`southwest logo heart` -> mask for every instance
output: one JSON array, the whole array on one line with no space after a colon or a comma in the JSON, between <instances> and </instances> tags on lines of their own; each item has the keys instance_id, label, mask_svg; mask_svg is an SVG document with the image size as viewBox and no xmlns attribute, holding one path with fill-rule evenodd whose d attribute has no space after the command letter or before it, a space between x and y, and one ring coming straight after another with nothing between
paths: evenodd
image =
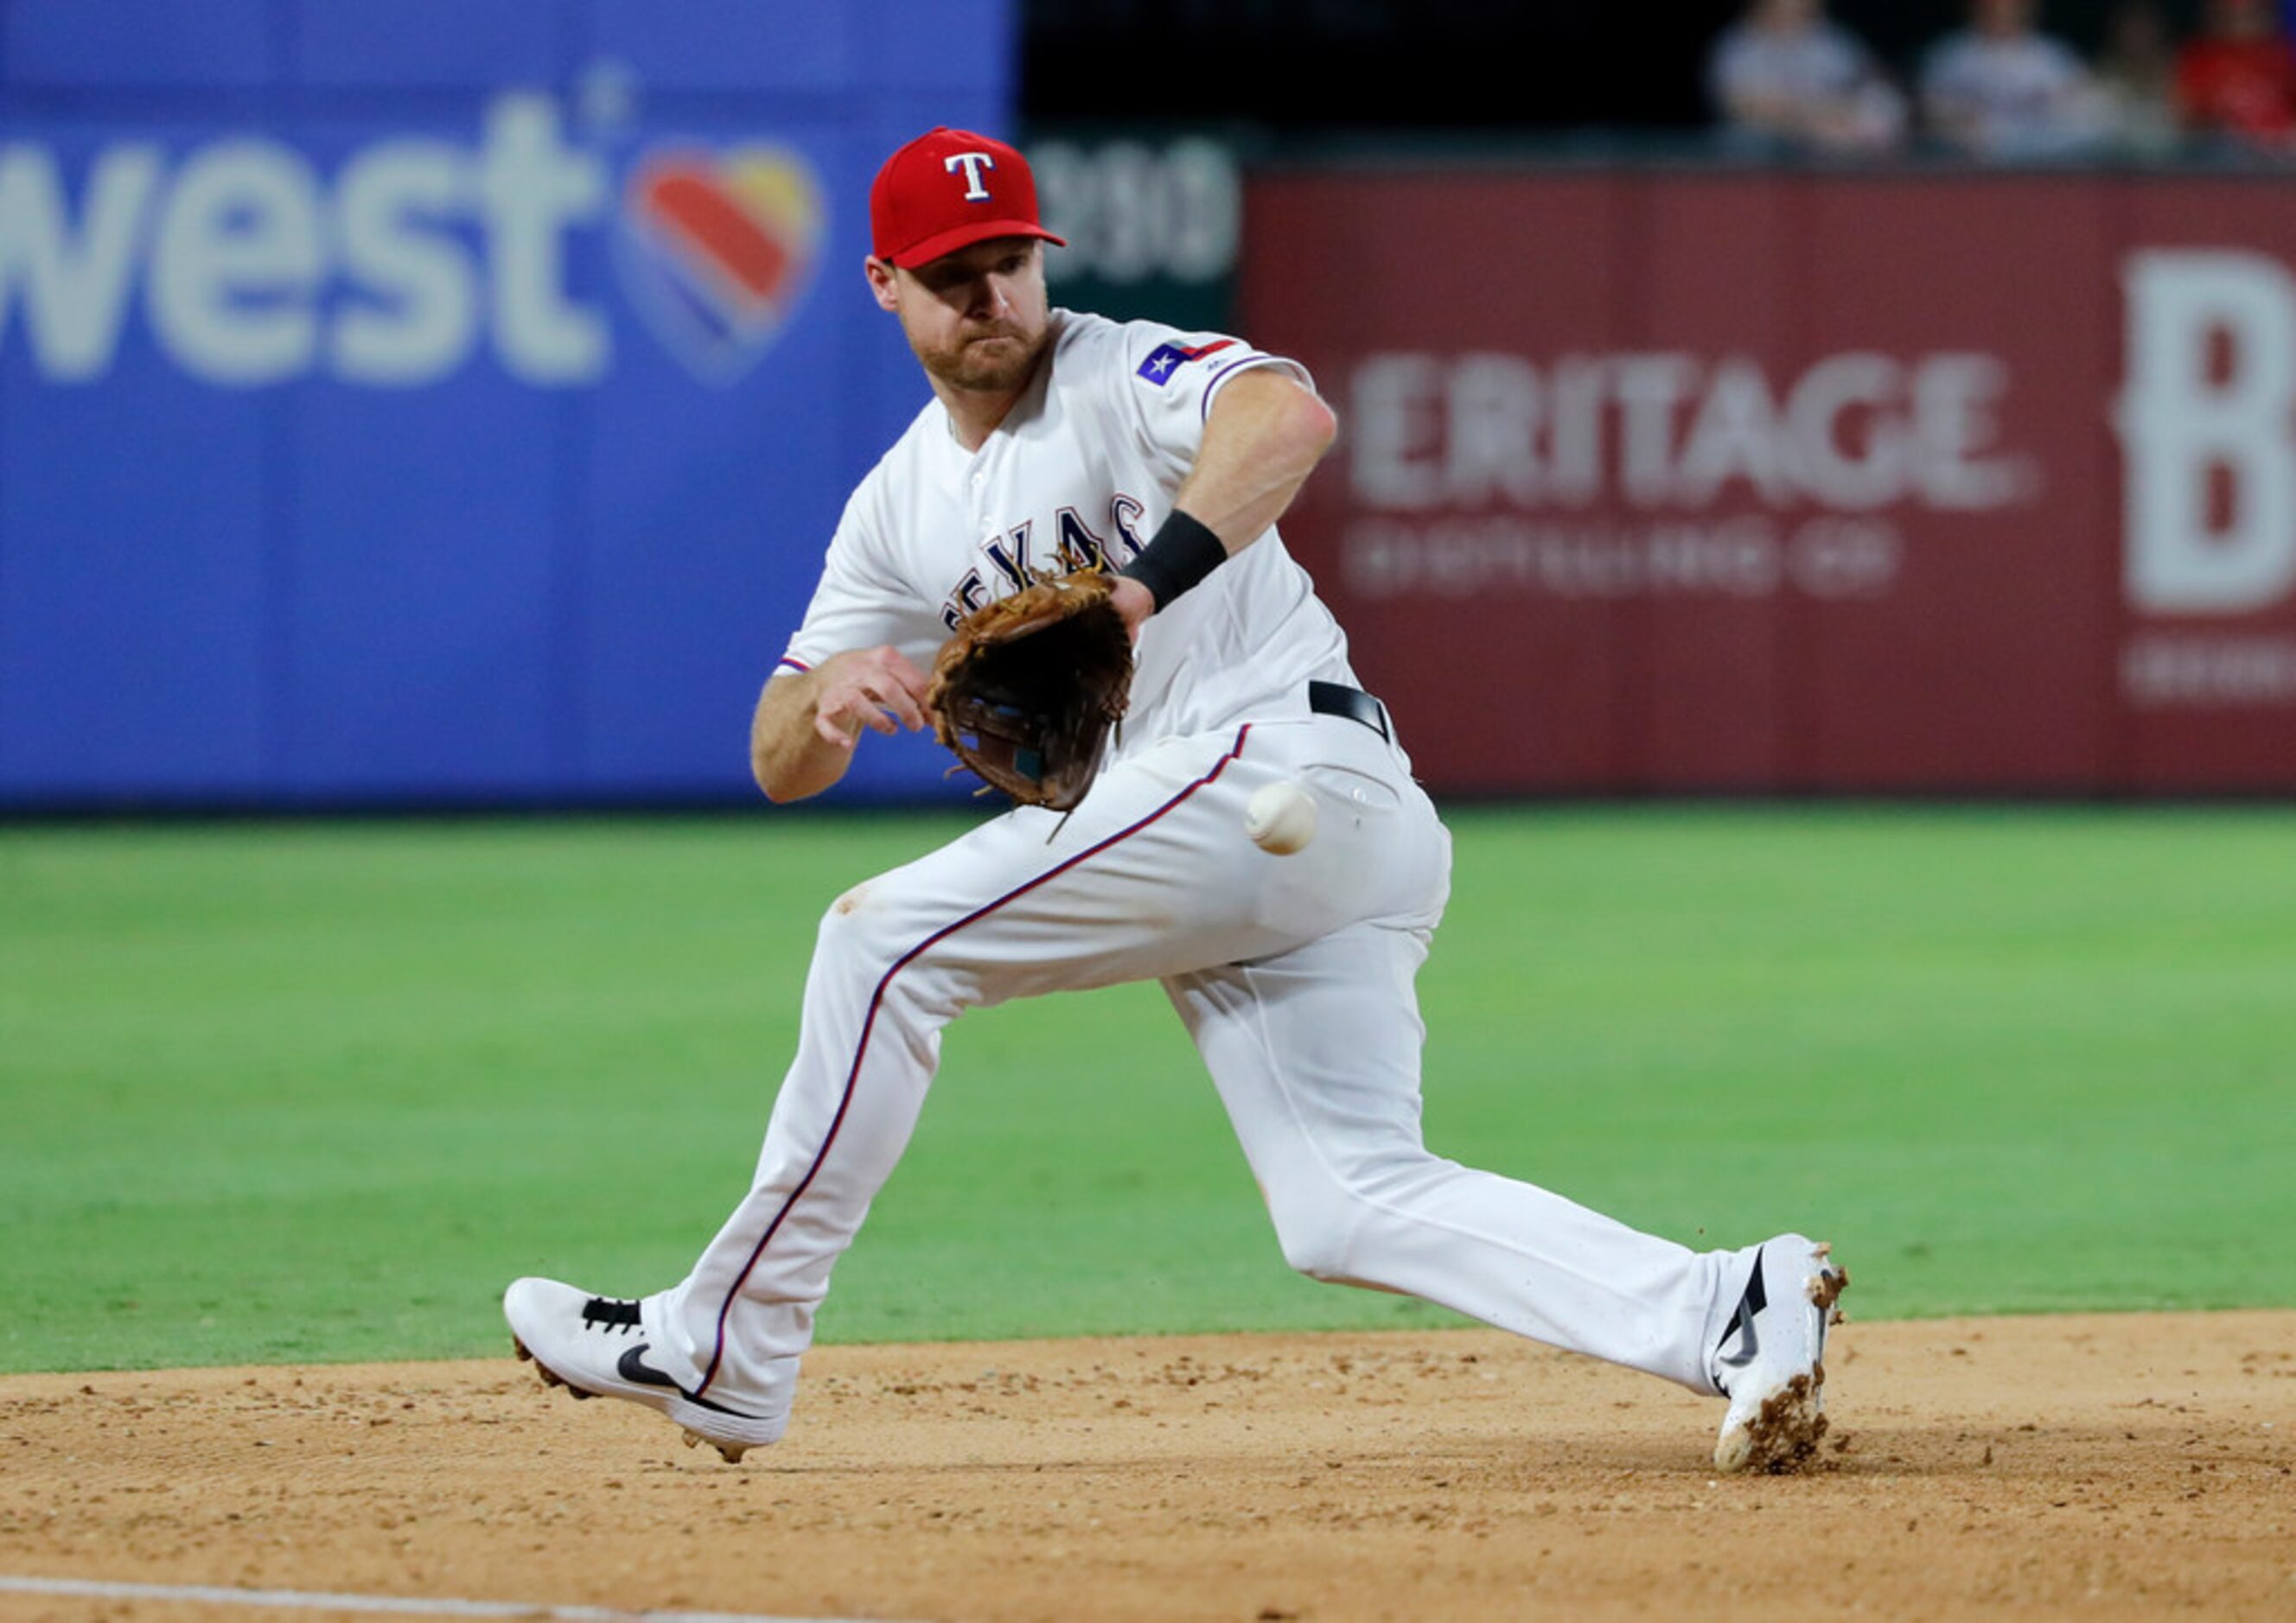
<instances>
[{"instance_id":1,"label":"southwest logo heart","mask_svg":"<svg viewBox=\"0 0 2296 1623\"><path fill-rule=\"evenodd\" d=\"M812 281L824 223L821 188L812 166L794 150L754 143L719 153L691 146L651 149L633 162L624 190L617 257L619 268L634 303L675 356L706 381L731 383L751 367L787 324Z\"/></svg>"}]
</instances>

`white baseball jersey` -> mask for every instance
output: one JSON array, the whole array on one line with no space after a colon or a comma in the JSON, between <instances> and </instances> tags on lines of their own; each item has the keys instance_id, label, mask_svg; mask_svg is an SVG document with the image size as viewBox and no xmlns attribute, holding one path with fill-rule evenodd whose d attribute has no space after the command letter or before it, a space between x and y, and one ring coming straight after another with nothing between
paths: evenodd
<instances>
[{"instance_id":1,"label":"white baseball jersey","mask_svg":"<svg viewBox=\"0 0 2296 1623\"><path fill-rule=\"evenodd\" d=\"M923 669L962 616L1027 584L1032 569L1062 573L1096 562L1120 569L1153 537L1194 459L1212 404L1226 383L1251 367L1274 366L1312 386L1305 369L1229 337L1054 310L1046 357L1029 391L977 452L964 450L939 399L932 399L856 491L831 542L819 586L779 669L806 671L838 652L890 644ZM1273 529L1149 621L1138 643L1129 713L1111 755L1119 759L1164 736L1210 732L1248 717L1300 715L1310 678L1352 684L1344 635Z\"/></svg>"}]
</instances>

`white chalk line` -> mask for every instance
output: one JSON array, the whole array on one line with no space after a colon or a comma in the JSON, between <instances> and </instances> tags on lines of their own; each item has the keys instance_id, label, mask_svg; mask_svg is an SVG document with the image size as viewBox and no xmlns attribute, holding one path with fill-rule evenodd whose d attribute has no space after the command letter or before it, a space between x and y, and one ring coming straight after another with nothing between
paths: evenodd
<instances>
[{"instance_id":1,"label":"white chalk line","mask_svg":"<svg viewBox=\"0 0 2296 1623\"><path fill-rule=\"evenodd\" d=\"M482 1618L556 1619L570 1623L865 1623L860 1619L812 1619L738 1613L620 1610L592 1606L252 1589L221 1586L144 1584L0 1575L0 1592L121 1600L142 1600L322 1611Z\"/></svg>"}]
</instances>

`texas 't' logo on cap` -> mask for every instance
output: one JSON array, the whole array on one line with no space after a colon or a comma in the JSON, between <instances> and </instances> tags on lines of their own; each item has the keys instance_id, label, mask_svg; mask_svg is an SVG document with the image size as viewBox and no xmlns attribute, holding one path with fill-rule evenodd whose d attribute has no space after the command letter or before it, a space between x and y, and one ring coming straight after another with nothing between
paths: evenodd
<instances>
[{"instance_id":1,"label":"texas 't' logo on cap","mask_svg":"<svg viewBox=\"0 0 2296 1623\"><path fill-rule=\"evenodd\" d=\"M873 248L876 257L910 269L972 244L1000 236L1032 236L1064 247L1064 241L1041 225L1035 180L1025 158L1014 147L976 133L941 127L896 150L879 172L871 189Z\"/></svg>"},{"instance_id":2,"label":"texas 't' logo on cap","mask_svg":"<svg viewBox=\"0 0 2296 1623\"><path fill-rule=\"evenodd\" d=\"M982 172L996 168L993 153L975 151L950 154L943 160L943 167L953 174L962 169L967 182L964 198L968 202L993 201L990 193L982 183Z\"/></svg>"}]
</instances>

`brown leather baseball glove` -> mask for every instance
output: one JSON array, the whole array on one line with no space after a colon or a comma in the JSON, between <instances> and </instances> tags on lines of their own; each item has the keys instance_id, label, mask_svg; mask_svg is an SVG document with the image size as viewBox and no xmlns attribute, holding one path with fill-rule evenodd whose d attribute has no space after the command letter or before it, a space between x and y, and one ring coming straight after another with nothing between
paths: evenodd
<instances>
[{"instance_id":1,"label":"brown leather baseball glove","mask_svg":"<svg viewBox=\"0 0 2296 1623\"><path fill-rule=\"evenodd\" d=\"M1039 571L1033 585L976 611L959 623L936 659L926 696L939 739L971 770L1021 803L1066 811L1082 802L1099 768L1111 725L1126 714L1133 662L1130 636L1110 599L1114 578L1092 571L1057 578Z\"/></svg>"}]
</instances>

